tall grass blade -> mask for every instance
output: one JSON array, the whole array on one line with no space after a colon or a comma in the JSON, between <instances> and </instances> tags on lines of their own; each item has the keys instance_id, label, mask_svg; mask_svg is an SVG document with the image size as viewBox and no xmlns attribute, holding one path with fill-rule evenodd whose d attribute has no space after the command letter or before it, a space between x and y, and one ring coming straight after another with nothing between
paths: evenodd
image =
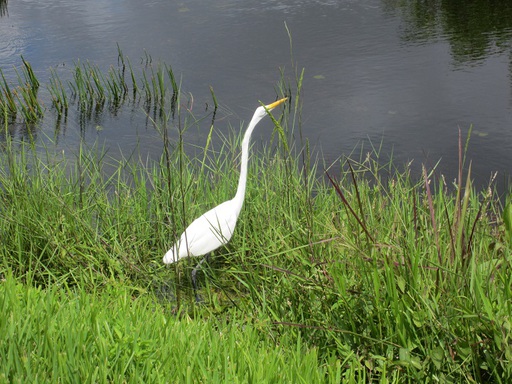
<instances>
[{"instance_id":1,"label":"tall grass blade","mask_svg":"<svg viewBox=\"0 0 512 384\"><path fill-rule=\"evenodd\" d=\"M340 187L332 177L326 171L326 174L333 187L335 188L336 192L341 199L343 203L348 209L351 214L356 220L361 228L365 233L368 238L374 244L374 240L370 233L369 233L367 228L362 220L353 209L351 205L348 201Z\"/></svg>"}]
</instances>

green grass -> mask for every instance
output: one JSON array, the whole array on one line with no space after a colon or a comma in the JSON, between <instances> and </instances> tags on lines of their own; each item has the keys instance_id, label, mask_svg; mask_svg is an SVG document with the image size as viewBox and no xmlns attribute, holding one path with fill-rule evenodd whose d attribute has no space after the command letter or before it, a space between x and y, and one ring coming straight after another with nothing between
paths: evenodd
<instances>
[{"instance_id":1,"label":"green grass","mask_svg":"<svg viewBox=\"0 0 512 384\"><path fill-rule=\"evenodd\" d=\"M117 65L111 65L105 74L98 65L90 62L75 62L70 72L60 69L50 68L46 93L40 96L38 92L40 84L29 62L21 57L22 64L20 69L14 68L17 75L17 84L12 84L0 68L0 121L29 124L37 123L46 113L56 113L57 119L67 116L70 106L74 105L82 120L90 120L92 116L108 111L117 114L127 102L135 104L142 103L147 114L151 112L161 120L165 117L167 107L174 115L179 89L177 78L169 64L153 63L151 56L146 53L139 66L134 68L117 44L118 57ZM47 109L43 100L45 96L50 96L52 109ZM66 82L62 81L61 76L72 77ZM215 96L212 91L213 100L216 107Z\"/></svg>"},{"instance_id":2,"label":"green grass","mask_svg":"<svg viewBox=\"0 0 512 384\"><path fill-rule=\"evenodd\" d=\"M0 119L12 122L16 120L18 114L22 115L22 120L28 123L36 122L43 114L43 108L38 97L39 82L34 73L30 64L21 56L22 64L21 73L16 69L18 84L17 86L10 85L0 68L0 75L2 79L0 83Z\"/></svg>"},{"instance_id":3,"label":"green grass","mask_svg":"<svg viewBox=\"0 0 512 384\"><path fill-rule=\"evenodd\" d=\"M177 383L222 382L244 383L249 382L319 382L329 375L334 383L342 370L333 360L333 365L319 364L317 349L306 349L301 339L282 338L284 347L274 342L252 324L239 321L216 320L208 321L194 321L187 316L179 318L164 312L162 306L156 304L150 295L134 296L135 292L114 283L99 294L69 291L54 288L42 290L18 284L11 276L0 284L0 306L2 313L0 320L0 382L19 383L54 382L109 383L116 382L139 383L173 382Z\"/></svg>"},{"instance_id":4,"label":"green grass","mask_svg":"<svg viewBox=\"0 0 512 384\"><path fill-rule=\"evenodd\" d=\"M276 87L279 96L298 90L282 115L275 111L275 134L264 148L251 154L246 201L232 242L215 252L201 279L202 306L194 303L189 274L198 259L184 261L164 268L160 258L193 219L234 194L238 178L240 131L215 139L218 130L212 125L203 153L191 158L183 134L198 118L180 107L179 89L165 90L166 67L162 65L148 82L160 100L170 100L176 108L176 118L159 127L162 137L163 156L153 163L136 157L113 159L101 148L81 146L76 154L54 153L33 143L14 142L6 132L0 162L0 269L5 279L0 285L0 333L8 336L0 340L0 381L161 382L444 382L509 382L512 377L510 231L510 219L502 220L500 203L492 189L477 192L471 184L471 165L465 157L468 143L459 138L460 166L458 180L450 186L429 168L415 178L407 166L400 168L392 162L383 161L377 148L361 149L361 156L341 161L340 170L324 172L309 153L307 142L300 143L301 72L290 85L282 81Z\"/></svg>"}]
</instances>

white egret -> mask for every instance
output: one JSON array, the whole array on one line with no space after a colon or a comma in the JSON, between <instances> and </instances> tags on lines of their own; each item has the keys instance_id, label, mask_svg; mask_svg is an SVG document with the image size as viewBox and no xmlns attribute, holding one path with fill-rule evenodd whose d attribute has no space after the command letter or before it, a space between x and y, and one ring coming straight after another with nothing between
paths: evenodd
<instances>
[{"instance_id":1,"label":"white egret","mask_svg":"<svg viewBox=\"0 0 512 384\"><path fill-rule=\"evenodd\" d=\"M206 255L223 245L227 244L232 237L244 200L246 187L248 160L249 144L252 132L259 121L270 111L287 100L287 98L283 98L273 103L263 106L257 108L248 126L242 141L241 164L241 170L236 194L234 198L224 202L212 209L193 221L185 230L179 239L163 257L163 262L166 264L174 263L184 257ZM192 270L192 281L194 290L196 293L196 300L199 301L197 294L196 275L206 257Z\"/></svg>"}]
</instances>

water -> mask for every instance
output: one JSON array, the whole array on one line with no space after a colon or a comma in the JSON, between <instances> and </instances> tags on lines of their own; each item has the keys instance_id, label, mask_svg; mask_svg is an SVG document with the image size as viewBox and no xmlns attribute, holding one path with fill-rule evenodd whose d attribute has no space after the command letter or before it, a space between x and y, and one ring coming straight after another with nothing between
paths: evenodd
<instances>
[{"instance_id":1,"label":"water","mask_svg":"<svg viewBox=\"0 0 512 384\"><path fill-rule=\"evenodd\" d=\"M211 100L209 86L213 87L225 113L216 124L216 130L227 131L229 123L238 128L240 120L248 120L259 101L273 102L280 68L291 78L294 65L305 68L302 132L329 163L362 144L369 149L368 140L380 147L383 157L393 156L398 165L413 159L417 170L423 162L431 166L441 159L440 170L451 178L456 175L458 127L465 135L472 124L474 131L468 154L477 182L483 186L493 171L497 171L500 183L504 184L511 173L512 155L511 63L512 3L505 1L472 0L463 4L457 1L341 0L233 1L173 1L99 0L84 2L65 0L47 2L12 0L3 4L0 21L0 66L7 76L15 76L12 67L21 65L20 54L32 64L40 80L46 82L50 67L57 68L63 76L69 75L73 62L89 60L105 69L117 63L117 44L134 63L144 57L144 52L171 65L182 81L182 88L193 95L196 111L201 111ZM147 125L142 108L125 108L119 115L103 114L81 130L78 118L71 115L57 135L60 144L73 145L81 137L102 142L109 147L130 151L135 145L150 152L159 148L159 135ZM208 124L196 128L190 140L200 146L209 128ZM257 142L267 140L272 129L267 121L255 134ZM53 137L54 123L51 118L45 118L40 129ZM292 37L291 50L287 27Z\"/></svg>"}]
</instances>

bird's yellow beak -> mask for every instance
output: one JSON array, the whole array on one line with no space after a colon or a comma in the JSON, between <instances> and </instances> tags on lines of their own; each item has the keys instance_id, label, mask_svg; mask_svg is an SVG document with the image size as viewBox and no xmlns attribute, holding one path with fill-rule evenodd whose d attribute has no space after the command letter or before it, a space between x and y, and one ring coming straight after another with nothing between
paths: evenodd
<instances>
[{"instance_id":1,"label":"bird's yellow beak","mask_svg":"<svg viewBox=\"0 0 512 384\"><path fill-rule=\"evenodd\" d=\"M265 108L269 111L273 109L279 105L285 102L288 98L286 97L272 103L265 106Z\"/></svg>"}]
</instances>

